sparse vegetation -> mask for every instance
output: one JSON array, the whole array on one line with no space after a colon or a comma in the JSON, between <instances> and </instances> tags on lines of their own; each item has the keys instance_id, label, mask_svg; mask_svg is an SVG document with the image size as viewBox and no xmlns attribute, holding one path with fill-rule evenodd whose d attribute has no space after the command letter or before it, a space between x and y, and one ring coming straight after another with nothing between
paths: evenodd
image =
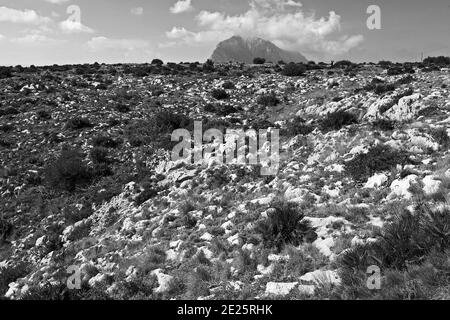
<instances>
[{"instance_id":1,"label":"sparse vegetation","mask_svg":"<svg viewBox=\"0 0 450 320\"><path fill-rule=\"evenodd\" d=\"M293 77L303 76L305 74L306 70L306 66L302 64L290 63L286 65L285 66L282 70L282 74L286 76Z\"/></svg>"},{"instance_id":2,"label":"sparse vegetation","mask_svg":"<svg viewBox=\"0 0 450 320\"><path fill-rule=\"evenodd\" d=\"M92 143L94 147L113 148L117 148L120 144L120 142L110 137L102 135L93 138Z\"/></svg>"},{"instance_id":3,"label":"sparse vegetation","mask_svg":"<svg viewBox=\"0 0 450 320\"><path fill-rule=\"evenodd\" d=\"M253 61L254 64L261 65L265 63L266 61L266 59L257 57L258 58L254 58Z\"/></svg>"},{"instance_id":4,"label":"sparse vegetation","mask_svg":"<svg viewBox=\"0 0 450 320\"><path fill-rule=\"evenodd\" d=\"M8 68L11 76L0 79L0 295L15 292L11 299L214 299L430 299L450 299L448 278L450 175L448 123L448 80L445 59L429 60L424 63L352 63L346 60L332 65L322 62L290 65L268 63L263 66L235 63L164 63L156 59L150 64L103 64ZM203 133L213 128L225 133L227 129L259 130L280 129L279 170L273 175L263 176L264 152L270 145L259 138L257 165L249 164L249 140L214 152L245 151L246 163L219 163L205 157L207 150L198 147L199 136L193 138L193 120L202 121ZM203 160L202 165L172 161L172 131L185 128L191 135L191 146ZM66 289L67 266L79 264L82 268L82 290ZM367 290L368 264L381 268L381 290ZM307 294L298 286L287 295L268 292L270 282L280 287L295 282L315 290ZM318 276L319 283L302 279ZM405 103L393 108L406 95Z\"/></svg>"},{"instance_id":5,"label":"sparse vegetation","mask_svg":"<svg viewBox=\"0 0 450 320\"><path fill-rule=\"evenodd\" d=\"M85 163L81 154L78 150L70 149L64 149L55 161L49 164L45 170L46 179L51 186L55 188L59 188L68 191L74 191L77 186L88 183L92 178L92 174L91 172Z\"/></svg>"},{"instance_id":6,"label":"sparse vegetation","mask_svg":"<svg viewBox=\"0 0 450 320\"><path fill-rule=\"evenodd\" d=\"M267 214L268 218L258 223L255 231L260 235L265 246L271 248L277 248L280 252L286 244L291 244L297 246L303 242L313 242L317 236L314 231L310 226L308 222L304 221L304 215L301 213L297 204L279 200L272 203L271 208Z\"/></svg>"},{"instance_id":7,"label":"sparse vegetation","mask_svg":"<svg viewBox=\"0 0 450 320\"><path fill-rule=\"evenodd\" d=\"M275 92L272 91L271 93L265 94L262 95L257 98L257 103L260 105L267 107L272 107L276 106L281 102L276 95Z\"/></svg>"},{"instance_id":8,"label":"sparse vegetation","mask_svg":"<svg viewBox=\"0 0 450 320\"><path fill-rule=\"evenodd\" d=\"M394 150L387 146L379 145L369 149L368 153L361 153L355 156L353 159L346 163L346 171L356 182L364 182L376 173L390 170L398 165L403 165L410 162L408 154L404 152Z\"/></svg>"},{"instance_id":9,"label":"sparse vegetation","mask_svg":"<svg viewBox=\"0 0 450 320\"><path fill-rule=\"evenodd\" d=\"M372 123L372 124L374 128L379 130L386 131L391 131L395 129L395 122L393 121L388 120L384 119L379 119Z\"/></svg>"},{"instance_id":10,"label":"sparse vegetation","mask_svg":"<svg viewBox=\"0 0 450 320\"><path fill-rule=\"evenodd\" d=\"M449 233L450 227L450 216L447 211L432 210L422 203L416 207L414 214L406 210L395 215L395 220L384 228L376 242L358 246L343 254L340 261L343 282L340 295L351 299L352 297L365 298L371 297L389 299L431 299L448 294L441 290L450 284L445 275L449 265L448 257L450 241ZM385 276L380 291L371 291L367 289L366 282L367 276L363 277L369 266L379 266Z\"/></svg>"},{"instance_id":11,"label":"sparse vegetation","mask_svg":"<svg viewBox=\"0 0 450 320\"><path fill-rule=\"evenodd\" d=\"M311 125L307 124L305 120L303 118L299 117L295 117L295 118L287 123L286 134L288 136L307 135L314 131L314 127Z\"/></svg>"},{"instance_id":12,"label":"sparse vegetation","mask_svg":"<svg viewBox=\"0 0 450 320\"><path fill-rule=\"evenodd\" d=\"M69 119L66 123L66 124L65 128L71 130L80 130L93 127L93 126L89 120L85 118L77 117L76 117Z\"/></svg>"},{"instance_id":13,"label":"sparse vegetation","mask_svg":"<svg viewBox=\"0 0 450 320\"><path fill-rule=\"evenodd\" d=\"M3 109L0 108L0 117L11 115L16 115L20 114L20 111L13 107L7 107Z\"/></svg>"},{"instance_id":14,"label":"sparse vegetation","mask_svg":"<svg viewBox=\"0 0 450 320\"><path fill-rule=\"evenodd\" d=\"M214 99L219 100L224 100L229 98L229 96L227 92L225 90L221 89L214 89L213 91L212 89L211 95Z\"/></svg>"},{"instance_id":15,"label":"sparse vegetation","mask_svg":"<svg viewBox=\"0 0 450 320\"><path fill-rule=\"evenodd\" d=\"M446 149L450 147L450 137L449 137L447 129L443 127L439 128L437 128L432 130L431 134L435 141L438 142L441 146L441 147Z\"/></svg>"},{"instance_id":16,"label":"sparse vegetation","mask_svg":"<svg viewBox=\"0 0 450 320\"><path fill-rule=\"evenodd\" d=\"M25 262L22 262L18 264L0 268L0 296L4 296L9 288L10 283L15 281L20 278L25 276L30 272L31 266Z\"/></svg>"},{"instance_id":17,"label":"sparse vegetation","mask_svg":"<svg viewBox=\"0 0 450 320\"><path fill-rule=\"evenodd\" d=\"M328 114L326 118L321 122L320 126L323 131L336 131L341 129L346 126L358 123L357 118L351 113L344 111L339 111L332 113Z\"/></svg>"},{"instance_id":18,"label":"sparse vegetation","mask_svg":"<svg viewBox=\"0 0 450 320\"><path fill-rule=\"evenodd\" d=\"M222 88L228 90L235 89L235 87L234 83L230 81L227 81L222 84Z\"/></svg>"},{"instance_id":19,"label":"sparse vegetation","mask_svg":"<svg viewBox=\"0 0 450 320\"><path fill-rule=\"evenodd\" d=\"M445 65L450 65L450 57L440 56L438 57L430 57L426 58L423 62L425 64Z\"/></svg>"}]
</instances>

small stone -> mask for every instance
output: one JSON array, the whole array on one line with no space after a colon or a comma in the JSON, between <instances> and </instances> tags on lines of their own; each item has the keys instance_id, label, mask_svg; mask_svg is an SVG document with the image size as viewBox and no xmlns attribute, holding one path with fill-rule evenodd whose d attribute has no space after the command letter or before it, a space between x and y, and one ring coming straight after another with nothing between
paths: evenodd
<instances>
[{"instance_id":1,"label":"small stone","mask_svg":"<svg viewBox=\"0 0 450 320\"><path fill-rule=\"evenodd\" d=\"M266 286L266 290L265 291L266 295L279 296L285 296L289 294L298 286L298 282L286 283L269 282Z\"/></svg>"},{"instance_id":2,"label":"small stone","mask_svg":"<svg viewBox=\"0 0 450 320\"><path fill-rule=\"evenodd\" d=\"M370 178L368 180L364 187L365 188L370 189L374 189L380 187L385 184L388 180L388 177L383 173L379 174L376 174Z\"/></svg>"},{"instance_id":3,"label":"small stone","mask_svg":"<svg viewBox=\"0 0 450 320\"><path fill-rule=\"evenodd\" d=\"M170 284L173 279L173 276L167 275L163 273L161 269L157 269L151 272L151 274L156 276L158 281L159 286L158 287L154 289L154 293L164 293L170 290Z\"/></svg>"},{"instance_id":4,"label":"small stone","mask_svg":"<svg viewBox=\"0 0 450 320\"><path fill-rule=\"evenodd\" d=\"M437 180L435 180L435 177L430 175L428 176L427 176L422 180L423 186L424 184L423 189L426 195L430 195L438 192L442 184L442 182Z\"/></svg>"},{"instance_id":5,"label":"small stone","mask_svg":"<svg viewBox=\"0 0 450 320\"><path fill-rule=\"evenodd\" d=\"M208 241L212 241L213 237L211 234L207 233L203 234L200 238L201 240Z\"/></svg>"}]
</instances>

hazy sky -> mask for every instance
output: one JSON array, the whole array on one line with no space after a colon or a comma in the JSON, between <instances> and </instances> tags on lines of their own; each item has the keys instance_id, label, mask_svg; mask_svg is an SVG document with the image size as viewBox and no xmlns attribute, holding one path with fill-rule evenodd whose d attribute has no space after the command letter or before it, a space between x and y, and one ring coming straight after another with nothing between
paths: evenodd
<instances>
[{"instance_id":1,"label":"hazy sky","mask_svg":"<svg viewBox=\"0 0 450 320\"><path fill-rule=\"evenodd\" d=\"M205 61L211 54L217 43L233 35L258 36L272 41L283 48L300 51L309 59L317 61L348 59L355 61L377 61L381 60L408 61L420 60L421 51L426 55L450 55L450 1L445 0L241 0L16 0L0 0L0 65L30 65L96 62L148 62L155 58L161 58L165 61ZM372 4L381 8L381 30L369 30L366 23L369 16L367 9Z\"/></svg>"}]
</instances>

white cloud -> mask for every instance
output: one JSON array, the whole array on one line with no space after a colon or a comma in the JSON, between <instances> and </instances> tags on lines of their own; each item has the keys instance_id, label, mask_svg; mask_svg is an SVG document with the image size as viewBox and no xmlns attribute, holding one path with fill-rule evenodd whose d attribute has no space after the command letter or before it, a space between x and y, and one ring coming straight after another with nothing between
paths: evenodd
<instances>
[{"instance_id":1,"label":"white cloud","mask_svg":"<svg viewBox=\"0 0 450 320\"><path fill-rule=\"evenodd\" d=\"M0 41L5 38L5 36L1 34L0 35Z\"/></svg>"},{"instance_id":2,"label":"white cloud","mask_svg":"<svg viewBox=\"0 0 450 320\"><path fill-rule=\"evenodd\" d=\"M193 0L179 0L170 8L170 12L174 14L178 14L186 12L193 10L192 1Z\"/></svg>"},{"instance_id":3,"label":"white cloud","mask_svg":"<svg viewBox=\"0 0 450 320\"><path fill-rule=\"evenodd\" d=\"M36 34L28 34L22 37L15 38L11 39L12 42L23 45L32 45L47 44L45 45L56 44L62 42L62 40L58 40L51 38L47 37L47 36L35 33Z\"/></svg>"},{"instance_id":4,"label":"white cloud","mask_svg":"<svg viewBox=\"0 0 450 320\"><path fill-rule=\"evenodd\" d=\"M249 10L244 13L236 15L226 15L220 12L201 11L196 17L199 31L192 31L177 27L165 33L169 40L181 44L211 44L225 39L233 35L239 35L251 37L260 37L273 42L285 49L295 50L316 55L337 55L345 53L359 45L364 39L362 35L339 35L341 28L341 17L332 10L327 17L316 18L314 14L307 15L303 12L301 3L293 0L251 0Z\"/></svg>"},{"instance_id":5,"label":"white cloud","mask_svg":"<svg viewBox=\"0 0 450 320\"><path fill-rule=\"evenodd\" d=\"M252 8L256 8L260 10L277 10L282 11L287 10L291 8L299 8L303 6L304 5L300 2L293 0L254 0L250 2L250 7Z\"/></svg>"},{"instance_id":6,"label":"white cloud","mask_svg":"<svg viewBox=\"0 0 450 320\"><path fill-rule=\"evenodd\" d=\"M133 62L148 62L155 54L152 49L149 42L141 39L116 39L100 36L98 37L94 37L89 41L87 43L87 49L94 54L95 57L106 57L105 59L111 62L122 62L126 61Z\"/></svg>"},{"instance_id":7,"label":"white cloud","mask_svg":"<svg viewBox=\"0 0 450 320\"><path fill-rule=\"evenodd\" d=\"M61 30L65 33L71 34L78 33L92 33L95 31L94 30L84 25L80 22L74 21L69 19L59 23L59 26Z\"/></svg>"},{"instance_id":8,"label":"white cloud","mask_svg":"<svg viewBox=\"0 0 450 320\"><path fill-rule=\"evenodd\" d=\"M69 0L44 0L44 1L54 4L61 4L71 1Z\"/></svg>"},{"instance_id":9,"label":"white cloud","mask_svg":"<svg viewBox=\"0 0 450 320\"><path fill-rule=\"evenodd\" d=\"M183 27L179 28L175 27L170 31L165 34L172 42L160 45L162 47L166 47L175 46L179 40L185 44L196 45L201 45L210 42L217 42L218 39L230 37L234 34L231 31L209 30L197 32L192 32L187 30Z\"/></svg>"},{"instance_id":10,"label":"white cloud","mask_svg":"<svg viewBox=\"0 0 450 320\"><path fill-rule=\"evenodd\" d=\"M95 37L90 40L87 44L91 51L112 50L119 50L130 51L142 49L149 49L149 44L147 41L139 39L112 39L101 36L99 37Z\"/></svg>"},{"instance_id":11,"label":"white cloud","mask_svg":"<svg viewBox=\"0 0 450 320\"><path fill-rule=\"evenodd\" d=\"M136 7L131 9L131 14L138 16L142 16L144 13L144 9L141 7Z\"/></svg>"},{"instance_id":12,"label":"white cloud","mask_svg":"<svg viewBox=\"0 0 450 320\"><path fill-rule=\"evenodd\" d=\"M14 23L33 24L37 25L39 24L43 24L47 23L51 21L51 19L39 15L36 11L32 10L19 10L6 7L3 5L0 9L0 22L10 22Z\"/></svg>"}]
</instances>

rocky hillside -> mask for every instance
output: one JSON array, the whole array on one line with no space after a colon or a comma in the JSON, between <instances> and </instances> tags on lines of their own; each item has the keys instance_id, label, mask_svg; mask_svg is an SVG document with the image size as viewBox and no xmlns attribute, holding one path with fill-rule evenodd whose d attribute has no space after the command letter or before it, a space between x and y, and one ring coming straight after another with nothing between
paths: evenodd
<instances>
[{"instance_id":1,"label":"rocky hillside","mask_svg":"<svg viewBox=\"0 0 450 320\"><path fill-rule=\"evenodd\" d=\"M294 52L283 50L272 43L259 38L253 38L245 39L239 36L235 36L220 43L219 43L212 55L210 59L217 63L238 62L251 64L255 58L263 58L268 62L272 62L276 63L280 61L283 61L287 63L292 62L300 63L301 62L307 62L306 58L298 52Z\"/></svg>"},{"instance_id":2,"label":"rocky hillside","mask_svg":"<svg viewBox=\"0 0 450 320\"><path fill-rule=\"evenodd\" d=\"M443 65L357 65L342 61L333 67L311 64L303 77L282 76L282 67L235 68L207 65L120 66L92 65L0 70L0 294L8 299L342 299L450 299L450 209L448 205L450 189L450 70ZM170 133L177 128L192 130L192 120L202 120L205 128L280 128L280 171L274 176L261 176L259 166L224 164L208 160L196 166L170 160ZM381 287L377 291L367 285L373 267L380 272ZM70 290L66 284L74 272L80 275L81 290Z\"/></svg>"}]
</instances>

